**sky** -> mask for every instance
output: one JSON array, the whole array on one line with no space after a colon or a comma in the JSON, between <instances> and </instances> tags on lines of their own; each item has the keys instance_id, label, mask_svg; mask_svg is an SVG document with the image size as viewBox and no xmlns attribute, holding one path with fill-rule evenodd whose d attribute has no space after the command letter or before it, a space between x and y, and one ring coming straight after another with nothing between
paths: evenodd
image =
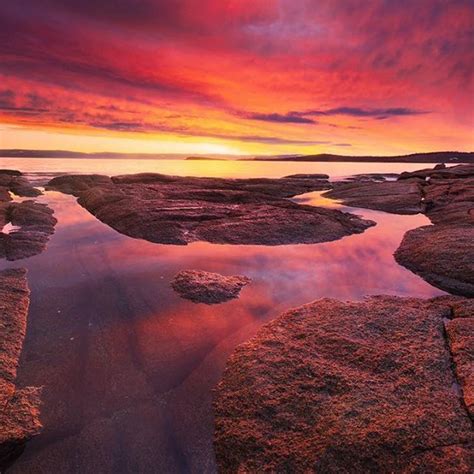
<instances>
[{"instance_id":1,"label":"sky","mask_svg":"<svg viewBox=\"0 0 474 474\"><path fill-rule=\"evenodd\" d=\"M0 148L61 149L91 152L103 151L164 153L293 154L324 152L351 155L386 155L441 150L474 151L474 1L468 0L40 0L0 1Z\"/></svg>"}]
</instances>

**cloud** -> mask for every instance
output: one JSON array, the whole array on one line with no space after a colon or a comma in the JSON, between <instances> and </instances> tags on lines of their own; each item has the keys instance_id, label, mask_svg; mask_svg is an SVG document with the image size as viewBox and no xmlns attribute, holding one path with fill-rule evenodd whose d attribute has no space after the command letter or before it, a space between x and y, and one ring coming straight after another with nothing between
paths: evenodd
<instances>
[{"instance_id":1,"label":"cloud","mask_svg":"<svg viewBox=\"0 0 474 474\"><path fill-rule=\"evenodd\" d=\"M364 108L345 106L338 107L325 110L311 110L299 113L304 116L323 116L344 115L354 117L364 117L380 119L385 119L391 117L409 116L426 114L430 112L404 107L382 108Z\"/></svg>"},{"instance_id":2,"label":"cloud","mask_svg":"<svg viewBox=\"0 0 474 474\"><path fill-rule=\"evenodd\" d=\"M241 113L239 114L247 119L278 123L309 124L315 124L318 122L312 118L314 116L334 116L341 115L359 118L373 118L378 120L382 120L394 117L398 117L420 115L430 113L423 111L404 107L382 108L364 108L344 106L334 108L323 110L293 111L285 113L250 113L246 114Z\"/></svg>"},{"instance_id":3,"label":"cloud","mask_svg":"<svg viewBox=\"0 0 474 474\"><path fill-rule=\"evenodd\" d=\"M285 114L273 113L266 114L258 113L250 114L246 116L247 119L262 121L280 123L311 124L315 124L317 122L310 118L301 115L297 113L290 112Z\"/></svg>"},{"instance_id":4,"label":"cloud","mask_svg":"<svg viewBox=\"0 0 474 474\"><path fill-rule=\"evenodd\" d=\"M318 142L302 139L298 124L304 132L317 123L322 144L351 144L358 146L369 138L380 144L392 140L393 146L409 148L408 142L419 143L423 134L423 147L438 146L440 136L464 136L474 124L472 101L474 52L472 46L474 3L468 0L366 1L362 9L358 0L333 1L287 0L148 0L23 0L0 2L0 102L0 117L9 123L28 123L41 127L99 128L114 133L178 133L273 145L284 144L302 146ZM415 117L424 132L403 128L402 118ZM356 133L361 124L369 134ZM330 129L326 141L322 131Z\"/></svg>"}]
</instances>

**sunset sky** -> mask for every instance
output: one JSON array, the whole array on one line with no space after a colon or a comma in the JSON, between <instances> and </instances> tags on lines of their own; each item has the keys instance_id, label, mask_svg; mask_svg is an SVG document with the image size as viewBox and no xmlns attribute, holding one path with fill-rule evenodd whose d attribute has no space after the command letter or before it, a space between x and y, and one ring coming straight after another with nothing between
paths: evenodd
<instances>
[{"instance_id":1,"label":"sunset sky","mask_svg":"<svg viewBox=\"0 0 474 474\"><path fill-rule=\"evenodd\" d=\"M181 153L280 154L286 153L391 154L440 150L474 150L474 101L474 1L468 0L29 0L5 0L0 3L0 148L59 149L90 151Z\"/></svg>"}]
</instances>

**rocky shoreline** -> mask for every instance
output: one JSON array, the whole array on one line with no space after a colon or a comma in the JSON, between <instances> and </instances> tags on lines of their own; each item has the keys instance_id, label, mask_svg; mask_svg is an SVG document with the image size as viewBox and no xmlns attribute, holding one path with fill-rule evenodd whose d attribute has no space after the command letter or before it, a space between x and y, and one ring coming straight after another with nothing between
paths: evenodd
<instances>
[{"instance_id":1,"label":"rocky shoreline","mask_svg":"<svg viewBox=\"0 0 474 474\"><path fill-rule=\"evenodd\" d=\"M53 212L47 205L30 200L26 200L19 202L13 201L11 193L19 197L36 197L42 194L37 188L33 187L25 177L17 170L0 170L0 257L12 261L27 258L39 254L45 249L50 236L54 233L54 229L57 221L53 216ZM14 227L14 231L7 233L1 231L8 223Z\"/></svg>"},{"instance_id":2,"label":"rocky shoreline","mask_svg":"<svg viewBox=\"0 0 474 474\"><path fill-rule=\"evenodd\" d=\"M77 196L79 204L104 223L123 234L161 244L185 245L197 241L238 245L276 245L321 243L363 232L375 224L350 212L299 204L288 199L311 191L324 191L323 195L354 208L368 208L396 214L425 214L433 224L408 231L395 254L396 261L444 291L469 298L449 296L426 300L377 295L362 302L343 302L326 298L287 312L263 328L255 338L239 347L229 360L215 399L216 426L215 443L218 465L221 472L289 471L294 472L471 472L474 453L472 423L474 412L474 304L474 249L474 165L461 165L448 168L442 166L394 176L360 175L341 182L330 182L327 175L298 174L278 179L235 179L180 177L150 173L111 177L99 175L64 175L51 179L46 188ZM29 295L24 269L0 272L0 316L6 337L0 343L0 395L4 409L0 414L0 471L19 455L26 441L39 432L39 389L15 387L16 370L25 334ZM0 258L11 260L33 256L44 250L57 222L49 206L30 200L18 202L11 196L35 197L41 194L19 171L5 170L0 171L0 226L16 226L11 233L0 232ZM185 269L176 275L170 286L182 297L196 303L217 304L238 297L241 289L251 281L247 278Z\"/></svg>"},{"instance_id":3,"label":"rocky shoreline","mask_svg":"<svg viewBox=\"0 0 474 474\"><path fill-rule=\"evenodd\" d=\"M0 271L0 328L2 336L0 340L0 468L1 472L21 454L27 441L33 436L39 433L41 426L39 418L40 389L35 387L17 387L15 381L19 359L26 331L26 326L29 302L29 293L26 276L26 271L22 269Z\"/></svg>"},{"instance_id":4,"label":"rocky shoreline","mask_svg":"<svg viewBox=\"0 0 474 474\"><path fill-rule=\"evenodd\" d=\"M68 175L55 178L49 182L48 188L76 195L79 203L100 220L125 235L163 244L185 245L197 241L203 241L220 244L249 245L278 245L325 242L363 231L376 223L362 219L355 215L334 210L301 205L286 199L299 194L332 188L326 175L298 175L275 179L233 179L181 177L147 173L112 177L94 175L78 176Z\"/></svg>"}]
</instances>

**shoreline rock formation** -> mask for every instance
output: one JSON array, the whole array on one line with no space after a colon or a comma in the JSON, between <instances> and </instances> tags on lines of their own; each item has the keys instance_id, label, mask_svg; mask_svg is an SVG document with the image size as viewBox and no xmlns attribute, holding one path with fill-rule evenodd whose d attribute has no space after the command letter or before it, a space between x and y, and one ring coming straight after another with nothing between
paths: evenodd
<instances>
[{"instance_id":1,"label":"shoreline rock formation","mask_svg":"<svg viewBox=\"0 0 474 474\"><path fill-rule=\"evenodd\" d=\"M0 169L0 201L10 201L11 198L7 191L9 191L18 196L23 197L35 197L40 195L43 193L31 185L28 180L21 172L16 170Z\"/></svg>"},{"instance_id":2,"label":"shoreline rock formation","mask_svg":"<svg viewBox=\"0 0 474 474\"><path fill-rule=\"evenodd\" d=\"M462 296L474 297L474 164L449 167L437 164L434 168L402 173L396 181L373 182L369 181L346 182L334 183L334 189L324 193L325 197L341 200L344 205L380 210L398 214L409 214L424 213L433 224L408 231L394 255L397 262L422 277L429 283L445 291Z\"/></svg>"},{"instance_id":3,"label":"shoreline rock formation","mask_svg":"<svg viewBox=\"0 0 474 474\"><path fill-rule=\"evenodd\" d=\"M344 302L322 299L287 312L262 328L256 337L238 347L229 360L215 395L215 448L219 472L446 472L471 473L474 466L474 441L472 420L473 392L472 368L474 363L473 310L472 301L454 297L443 297L427 300L376 295L361 302Z\"/></svg>"},{"instance_id":4,"label":"shoreline rock formation","mask_svg":"<svg viewBox=\"0 0 474 474\"><path fill-rule=\"evenodd\" d=\"M474 298L474 165L461 165L450 168L437 167L431 170L422 170L411 173L403 173L398 180L422 180L425 209L425 213L432 222L433 226L424 226L407 232L395 254L397 262L418 274L431 284L451 293Z\"/></svg>"},{"instance_id":5,"label":"shoreline rock formation","mask_svg":"<svg viewBox=\"0 0 474 474\"><path fill-rule=\"evenodd\" d=\"M422 187L419 183L408 180L406 181L385 181L381 182L358 180L360 181L334 183L334 189L324 193L323 196L329 198L342 201L345 206L356 207L378 210L391 213L400 214L417 214L424 211L424 206L422 198Z\"/></svg>"},{"instance_id":6,"label":"shoreline rock formation","mask_svg":"<svg viewBox=\"0 0 474 474\"><path fill-rule=\"evenodd\" d=\"M180 272L176 275L171 283L172 288L182 297L196 303L217 304L225 302L239 297L239 294L242 288L251 282L250 278L243 276L226 276L215 273L193 270L185 270Z\"/></svg>"},{"instance_id":7,"label":"shoreline rock formation","mask_svg":"<svg viewBox=\"0 0 474 474\"><path fill-rule=\"evenodd\" d=\"M26 271L22 269L0 271L0 330L2 337L0 337L0 469L1 473L23 451L25 443L33 436L39 433L41 426L39 418L40 389L35 387L18 388L15 384L18 363L25 335L29 301L29 292L26 277Z\"/></svg>"},{"instance_id":8,"label":"shoreline rock formation","mask_svg":"<svg viewBox=\"0 0 474 474\"><path fill-rule=\"evenodd\" d=\"M39 254L44 250L57 222L53 216L53 212L47 205L30 200L19 202L13 202L10 192L21 197L35 197L43 194L39 190L33 187L19 171L11 170L0 170L0 257L11 261L26 258ZM19 228L9 233L1 232L7 223Z\"/></svg>"},{"instance_id":9,"label":"shoreline rock formation","mask_svg":"<svg viewBox=\"0 0 474 474\"><path fill-rule=\"evenodd\" d=\"M376 224L352 214L334 210L296 204L286 198L311 191L328 189L332 186L324 177L307 175L277 179L239 179L205 178L170 176L151 173L110 177L96 175L78 176L67 175L55 178L49 182L48 188L72 194L78 197L78 202L101 221L123 234L157 243L183 245L197 241L204 241L221 244L264 245L276 245L325 242L363 231Z\"/></svg>"}]
</instances>

